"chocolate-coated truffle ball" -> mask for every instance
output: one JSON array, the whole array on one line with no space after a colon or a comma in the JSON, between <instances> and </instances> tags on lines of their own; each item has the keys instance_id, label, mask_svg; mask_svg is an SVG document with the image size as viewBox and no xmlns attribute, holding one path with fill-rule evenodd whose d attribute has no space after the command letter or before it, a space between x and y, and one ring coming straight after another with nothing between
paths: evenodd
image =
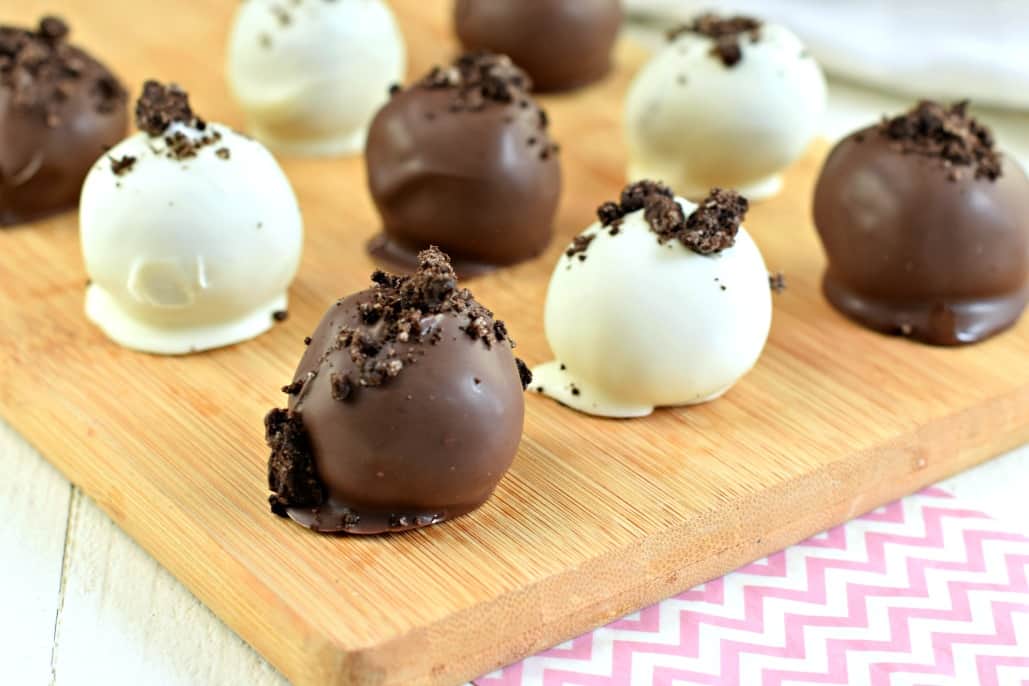
<instances>
[{"instance_id":1,"label":"chocolate-coated truffle ball","mask_svg":"<svg viewBox=\"0 0 1029 686\"><path fill-rule=\"evenodd\" d=\"M978 342L1015 324L1029 299L1029 180L1018 163L995 149L991 132L966 114L966 102L947 107L923 101L909 112L856 132L840 142L830 154L819 177L814 198L814 219L830 262L824 280L825 295L836 308L867 327L937 345L954 345Z\"/></svg>"},{"instance_id":2,"label":"chocolate-coated truffle ball","mask_svg":"<svg viewBox=\"0 0 1029 686\"><path fill-rule=\"evenodd\" d=\"M454 19L457 35L466 49L483 49L508 55L515 63L528 72L537 91L563 91L586 85L603 77L610 68L610 56L622 19L621 3L617 0L457 0L454 10Z\"/></svg>"},{"instance_id":3,"label":"chocolate-coated truffle ball","mask_svg":"<svg viewBox=\"0 0 1029 686\"><path fill-rule=\"evenodd\" d=\"M396 269L413 270L418 252L434 244L452 256L456 270L463 275L528 259L543 251L549 240L561 188L557 146L549 139L547 114L528 96L528 78L505 57L487 54L461 56L451 67L436 68L410 88L398 90L376 116L370 128L365 156L370 191L383 221L383 234L373 239L368 248L377 259Z\"/></svg>"},{"instance_id":4,"label":"chocolate-coated truffle ball","mask_svg":"<svg viewBox=\"0 0 1029 686\"><path fill-rule=\"evenodd\" d=\"M0 26L0 227L34 220L75 207L86 172L106 149L118 142L125 134L127 123L125 91L111 72L85 52L67 42L69 27L56 17L44 17L35 31Z\"/></svg>"},{"instance_id":5,"label":"chocolate-coated truffle ball","mask_svg":"<svg viewBox=\"0 0 1029 686\"><path fill-rule=\"evenodd\" d=\"M532 378L524 364L512 355L513 343L503 325L465 289L460 289L447 256L434 248L420 254L418 271L410 277L373 273L373 287L345 298L331 307L313 334L291 384L283 389L290 396L287 410L273 410L266 418L267 440L272 450L269 466L272 511L320 532L370 534L419 528L467 513L485 503L512 462L521 438L524 414L523 389Z\"/></svg>"}]
</instances>

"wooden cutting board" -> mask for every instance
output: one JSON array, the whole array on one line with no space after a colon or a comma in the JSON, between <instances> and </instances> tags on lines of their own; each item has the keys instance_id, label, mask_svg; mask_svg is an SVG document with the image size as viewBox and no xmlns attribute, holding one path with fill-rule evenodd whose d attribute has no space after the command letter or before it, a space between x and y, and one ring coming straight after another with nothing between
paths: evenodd
<instances>
[{"instance_id":1,"label":"wooden cutting board","mask_svg":"<svg viewBox=\"0 0 1029 686\"><path fill-rule=\"evenodd\" d=\"M753 209L746 222L773 270L786 272L790 288L775 298L775 320L768 348L756 369L725 397L707 406L660 411L645 420L615 421L585 417L537 396L528 397L525 439L510 473L487 506L465 518L404 536L339 539L312 534L267 512L262 416L285 399L278 389L290 378L306 336L336 297L366 286L371 266L361 247L377 227L359 159L282 161L300 197L308 232L304 265L291 293L290 319L254 342L188 358L161 358L125 351L107 341L82 315L84 274L73 215L0 233L0 413L225 621L297 684L445 684L471 678L735 568L1029 440L1029 320L994 341L964 349L935 349L863 331L830 310L818 292L823 261L809 218L809 195L824 149L822 145L789 171L784 195ZM623 44L616 75L583 93L545 99L562 149L566 187L553 244L545 257L471 283L478 298L506 319L530 365L549 359L540 318L549 272L568 239L591 221L596 204L615 197L623 183L624 155L619 136L622 94L641 53ZM189 89L202 116L239 126L242 118L225 91L221 52L234 3L203 1L112 3L63 0L76 39L110 63L136 91L146 76L179 81ZM453 53L445 2L394 1L408 38L413 75ZM39 0L0 9L0 22L31 23L47 6Z\"/></svg>"}]
</instances>

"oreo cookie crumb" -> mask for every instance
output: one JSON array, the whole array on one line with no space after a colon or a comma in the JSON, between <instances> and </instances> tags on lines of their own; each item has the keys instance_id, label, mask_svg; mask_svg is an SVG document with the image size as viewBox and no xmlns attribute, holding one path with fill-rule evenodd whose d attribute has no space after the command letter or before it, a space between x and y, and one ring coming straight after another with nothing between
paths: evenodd
<instances>
[{"instance_id":1,"label":"oreo cookie crumb","mask_svg":"<svg viewBox=\"0 0 1029 686\"><path fill-rule=\"evenodd\" d=\"M518 358L515 358L516 365L523 390L527 389L532 382L533 376L531 371L522 359Z\"/></svg>"},{"instance_id":2,"label":"oreo cookie crumb","mask_svg":"<svg viewBox=\"0 0 1029 686\"><path fill-rule=\"evenodd\" d=\"M376 387L399 375L407 365L417 363L417 345L437 345L440 339L439 329L431 324L435 315L453 315L466 321L462 329L469 338L488 347L504 343L514 347L503 322L495 319L492 312L477 302L467 289L460 288L449 257L437 248L433 247L420 253L418 269L410 276L391 275L377 269L371 276L373 283L368 300L358 307L362 326L342 328L336 340L326 351L325 356L342 350L347 352L359 374L350 382L359 387Z\"/></svg>"},{"instance_id":3,"label":"oreo cookie crumb","mask_svg":"<svg viewBox=\"0 0 1029 686\"><path fill-rule=\"evenodd\" d=\"M231 156L230 150L225 147L220 147L215 152L216 156L223 160L229 160Z\"/></svg>"},{"instance_id":4,"label":"oreo cookie crumb","mask_svg":"<svg viewBox=\"0 0 1029 686\"><path fill-rule=\"evenodd\" d=\"M144 84L142 93L136 104L135 114L137 127L152 137L161 137L172 123L181 123L203 130L203 122L195 115L190 106L187 93L175 84L164 85L155 80L147 80Z\"/></svg>"},{"instance_id":5,"label":"oreo cookie crumb","mask_svg":"<svg viewBox=\"0 0 1029 686\"><path fill-rule=\"evenodd\" d=\"M288 310L278 310L274 312L273 311L272 316L273 320L277 322L285 322L288 318Z\"/></svg>"},{"instance_id":6,"label":"oreo cookie crumb","mask_svg":"<svg viewBox=\"0 0 1029 686\"><path fill-rule=\"evenodd\" d=\"M725 17L712 13L706 13L697 17L691 22L671 30L667 35L670 41L685 33L694 33L710 38L715 42L709 53L716 57L727 67L734 67L742 58L742 50L740 42L746 36L753 42L760 41L762 22L754 18L740 15Z\"/></svg>"},{"instance_id":7,"label":"oreo cookie crumb","mask_svg":"<svg viewBox=\"0 0 1029 686\"><path fill-rule=\"evenodd\" d=\"M570 246L566 249L565 254L568 258L573 258L577 255L582 262L586 259L586 252L597 235L589 235L583 234L575 237Z\"/></svg>"},{"instance_id":8,"label":"oreo cookie crumb","mask_svg":"<svg viewBox=\"0 0 1029 686\"><path fill-rule=\"evenodd\" d=\"M598 216L603 225L617 227L627 214L644 209L644 218L662 245L676 239L692 251L705 255L716 253L732 246L741 221L748 208L747 200L732 190L713 189L709 195L689 217L685 217L682 208L668 187L658 182L644 180L625 186L618 203L611 202L605 203L598 208Z\"/></svg>"},{"instance_id":9,"label":"oreo cookie crumb","mask_svg":"<svg viewBox=\"0 0 1029 686\"><path fill-rule=\"evenodd\" d=\"M282 392L288 395L298 395L304 387L304 380L300 379L297 379L290 384L281 388Z\"/></svg>"},{"instance_id":10,"label":"oreo cookie crumb","mask_svg":"<svg viewBox=\"0 0 1029 686\"><path fill-rule=\"evenodd\" d=\"M462 54L448 66L436 66L424 77L410 87L450 91L452 95L447 110L452 113L476 112L495 105L505 106L510 105L535 112L538 135L528 139L528 146L539 145L538 159L545 162L558 156L560 147L549 140L546 132L549 127L549 119L545 111L530 98L532 83L528 75L506 56L483 51ZM391 90L391 96L403 90L398 86L396 90Z\"/></svg>"},{"instance_id":11,"label":"oreo cookie crumb","mask_svg":"<svg viewBox=\"0 0 1029 686\"><path fill-rule=\"evenodd\" d=\"M317 475L311 453L309 440L300 415L285 409L274 409L265 416L265 440L271 451L268 467L268 484L272 494L269 499L272 512L280 516L286 516L286 507L308 507L322 504L326 497L325 489Z\"/></svg>"},{"instance_id":12,"label":"oreo cookie crumb","mask_svg":"<svg viewBox=\"0 0 1029 686\"><path fill-rule=\"evenodd\" d=\"M891 118L884 118L878 127L879 134L892 141L895 148L903 154L915 154L940 160L952 180L958 180L969 170L976 179L984 178L993 181L1002 174L1001 155L994 147L995 143L991 130L967 114L968 100L961 101L948 106L924 99L908 112Z\"/></svg>"},{"instance_id":13,"label":"oreo cookie crumb","mask_svg":"<svg viewBox=\"0 0 1029 686\"><path fill-rule=\"evenodd\" d=\"M121 176L129 172L133 167L137 160L134 156L127 155L119 158L110 158L112 171L116 176Z\"/></svg>"},{"instance_id":14,"label":"oreo cookie crumb","mask_svg":"<svg viewBox=\"0 0 1029 686\"><path fill-rule=\"evenodd\" d=\"M769 284L772 291L777 294L782 293L786 288L786 282L784 274L781 272L776 272L769 275Z\"/></svg>"},{"instance_id":15,"label":"oreo cookie crumb","mask_svg":"<svg viewBox=\"0 0 1029 686\"><path fill-rule=\"evenodd\" d=\"M435 66L428 74L416 83L415 87L431 89L449 89L454 91L452 106L459 110L481 110L490 102L507 104L517 101L528 102L524 96L531 90L532 84L527 74L517 66L506 56L483 51L462 54L448 67ZM546 127L545 113L540 126Z\"/></svg>"},{"instance_id":16,"label":"oreo cookie crumb","mask_svg":"<svg viewBox=\"0 0 1029 686\"><path fill-rule=\"evenodd\" d=\"M706 255L716 253L733 246L742 220L749 208L749 202L735 191L715 188L690 216L686 220L686 229L678 238L682 242L696 252Z\"/></svg>"}]
</instances>

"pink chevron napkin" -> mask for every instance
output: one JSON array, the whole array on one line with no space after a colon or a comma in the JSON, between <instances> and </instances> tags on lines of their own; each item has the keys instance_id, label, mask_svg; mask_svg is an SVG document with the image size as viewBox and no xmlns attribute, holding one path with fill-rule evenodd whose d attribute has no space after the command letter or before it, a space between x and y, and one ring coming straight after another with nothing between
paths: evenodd
<instances>
[{"instance_id":1,"label":"pink chevron napkin","mask_svg":"<svg viewBox=\"0 0 1029 686\"><path fill-rule=\"evenodd\" d=\"M964 506L945 490L932 488L894 503L743 568L511 666L475 680L476 686L642 686L843 684L883 686L973 685L1024 686L1029 684L1029 525L1010 526Z\"/></svg>"}]
</instances>

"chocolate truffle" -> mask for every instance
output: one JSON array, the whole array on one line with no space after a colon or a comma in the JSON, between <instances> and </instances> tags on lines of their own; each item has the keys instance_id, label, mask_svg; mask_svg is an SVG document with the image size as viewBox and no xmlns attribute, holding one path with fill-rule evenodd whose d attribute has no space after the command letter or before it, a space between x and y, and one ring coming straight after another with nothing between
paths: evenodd
<instances>
[{"instance_id":1,"label":"chocolate truffle","mask_svg":"<svg viewBox=\"0 0 1029 686\"><path fill-rule=\"evenodd\" d=\"M814 219L829 260L823 283L826 296L839 311L871 329L938 345L956 345L978 342L1015 324L1029 299L1029 180L1018 163L995 148L991 132L967 114L964 102L947 107L924 100L910 111L861 130L843 139L831 152L819 176L814 197Z\"/></svg>"},{"instance_id":2,"label":"chocolate truffle","mask_svg":"<svg viewBox=\"0 0 1029 686\"><path fill-rule=\"evenodd\" d=\"M436 68L409 88L399 89L375 117L369 133L365 158L369 187L383 222L383 234L373 239L368 248L382 263L409 272L414 268L418 251L435 244L450 255L459 274L466 275L531 258L541 252L548 243L560 193L561 178L557 146L549 139L547 114L528 96L529 79L505 57L482 53L461 56L451 67Z\"/></svg>"},{"instance_id":3,"label":"chocolate truffle","mask_svg":"<svg viewBox=\"0 0 1029 686\"><path fill-rule=\"evenodd\" d=\"M227 72L230 88L247 115L248 127L258 139L279 153L306 155L356 154L363 150L366 133L373 115L387 99L389 86L403 78L405 69L405 45L390 8L381 0L345 0L334 2L323 0L250 0L239 4L229 41Z\"/></svg>"},{"instance_id":4,"label":"chocolate truffle","mask_svg":"<svg viewBox=\"0 0 1029 686\"><path fill-rule=\"evenodd\" d=\"M266 437L270 447L269 478L272 511L323 533L371 534L425 527L474 510L487 500L513 460L520 441L524 415L523 388L532 378L524 364L514 357L506 327L459 285L447 256L434 247L420 254L418 268L413 276L393 276L377 270L372 276L373 287L339 300L325 315L310 339L292 382L282 390L289 394L288 409L273 409L266 418Z\"/></svg>"},{"instance_id":5,"label":"chocolate truffle","mask_svg":"<svg viewBox=\"0 0 1029 686\"><path fill-rule=\"evenodd\" d=\"M136 108L137 131L97 160L83 185L80 209L80 235L89 283L86 293L86 315L116 342L130 348L158 354L183 354L241 342L268 330L287 305L287 289L297 269L302 247L302 220L292 186L265 146L221 124L206 122L194 113L185 91L148 80Z\"/></svg>"},{"instance_id":6,"label":"chocolate truffle","mask_svg":"<svg viewBox=\"0 0 1029 686\"><path fill-rule=\"evenodd\" d=\"M674 196L670 189L650 180L626 186L618 202L607 202L598 209L598 220L572 241L553 271L546 299L544 321L546 335L556 359L534 369L533 389L579 411L595 415L626 418L648 415L657 407L705 403L722 395L756 364L767 340L772 314L771 291L763 256L741 223L749 202L733 191L715 189L698 205Z\"/></svg>"},{"instance_id":7,"label":"chocolate truffle","mask_svg":"<svg viewBox=\"0 0 1029 686\"><path fill-rule=\"evenodd\" d=\"M668 43L639 71L626 96L626 139L629 155L628 180L660 179L688 199L699 200L714 186L735 188L752 200L769 197L781 190L781 171L804 153L817 131L828 97L823 73L796 36L785 27L744 16L721 17L707 13L670 33Z\"/></svg>"},{"instance_id":8,"label":"chocolate truffle","mask_svg":"<svg viewBox=\"0 0 1029 686\"><path fill-rule=\"evenodd\" d=\"M69 27L57 17L44 17L34 31L0 26L0 226L7 226L42 218L75 207L87 171L100 154L123 137L127 126L124 89L108 69L82 50L68 43Z\"/></svg>"},{"instance_id":9,"label":"chocolate truffle","mask_svg":"<svg viewBox=\"0 0 1029 686\"><path fill-rule=\"evenodd\" d=\"M622 21L621 3L616 0L457 0L454 9L454 20L457 35L465 48L471 50L486 50L507 55L531 76L536 90L546 92L570 90L597 81L609 71L611 62L610 55Z\"/></svg>"}]
</instances>

